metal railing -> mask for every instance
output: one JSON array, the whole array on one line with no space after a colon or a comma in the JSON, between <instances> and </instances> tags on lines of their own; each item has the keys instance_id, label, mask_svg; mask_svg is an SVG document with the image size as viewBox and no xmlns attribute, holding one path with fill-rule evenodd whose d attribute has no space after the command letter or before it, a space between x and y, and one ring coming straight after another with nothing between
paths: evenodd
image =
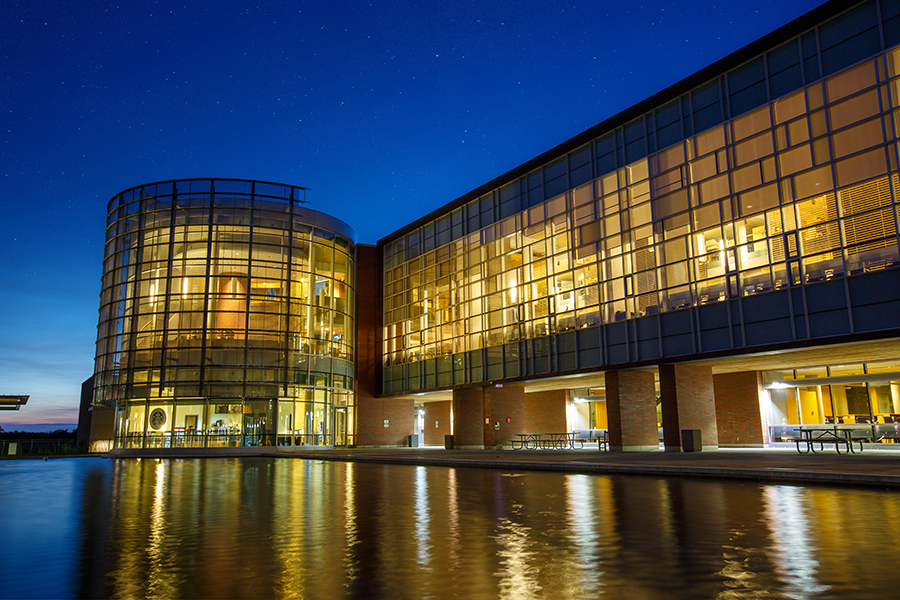
<instances>
[{"instance_id":1,"label":"metal railing","mask_svg":"<svg viewBox=\"0 0 900 600\"><path fill-rule=\"evenodd\" d=\"M81 452L88 452L87 448L78 449L75 438L34 438L32 439L4 439L0 440L0 455L4 456L21 455L44 455L75 454Z\"/></svg>"},{"instance_id":2,"label":"metal railing","mask_svg":"<svg viewBox=\"0 0 900 600\"><path fill-rule=\"evenodd\" d=\"M332 437L324 434L291 434L287 433L279 434L257 434L253 433L239 434L206 434L200 432L192 434L156 435L130 434L119 437L116 447L129 449L154 448L208 448L286 446L329 446L333 444ZM355 440L353 435L348 434L345 442L351 446Z\"/></svg>"}]
</instances>

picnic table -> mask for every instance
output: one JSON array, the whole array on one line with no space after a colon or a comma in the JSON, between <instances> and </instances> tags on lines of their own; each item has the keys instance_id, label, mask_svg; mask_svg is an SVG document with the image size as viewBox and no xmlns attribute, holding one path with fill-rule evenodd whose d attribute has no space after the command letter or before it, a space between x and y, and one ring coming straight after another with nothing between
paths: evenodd
<instances>
[{"instance_id":1,"label":"picnic table","mask_svg":"<svg viewBox=\"0 0 900 600\"><path fill-rule=\"evenodd\" d=\"M820 451L824 450L824 444L834 444L836 450L840 455L842 444L848 453L856 453L852 442L856 441L859 445L859 452L863 451L862 440L872 438L871 428L844 427L815 425L813 426L800 426L796 428L800 435L794 440L797 446L798 453L816 453L815 444L819 443ZM801 444L805 446L805 450L801 448Z\"/></svg>"},{"instance_id":2,"label":"picnic table","mask_svg":"<svg viewBox=\"0 0 900 600\"><path fill-rule=\"evenodd\" d=\"M513 449L525 449L529 450L540 449L575 449L577 443L579 448L583 448L583 441L576 438L576 433L523 433L515 434L519 439L510 441Z\"/></svg>"},{"instance_id":3,"label":"picnic table","mask_svg":"<svg viewBox=\"0 0 900 600\"><path fill-rule=\"evenodd\" d=\"M541 438L544 434L528 433L519 433L515 435L520 439L516 440L511 440L512 449L536 449L540 447Z\"/></svg>"}]
</instances>

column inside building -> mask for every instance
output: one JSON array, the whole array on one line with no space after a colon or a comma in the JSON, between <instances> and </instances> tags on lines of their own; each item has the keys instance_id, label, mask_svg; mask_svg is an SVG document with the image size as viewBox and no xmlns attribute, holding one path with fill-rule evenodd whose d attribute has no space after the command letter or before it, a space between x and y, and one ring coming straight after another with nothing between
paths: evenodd
<instances>
[{"instance_id":1,"label":"column inside building","mask_svg":"<svg viewBox=\"0 0 900 600\"><path fill-rule=\"evenodd\" d=\"M605 385L607 404L607 414L609 429L609 447L611 451L650 451L659 450L655 386L653 373L649 371L610 371L605 373Z\"/></svg>"},{"instance_id":2,"label":"column inside building","mask_svg":"<svg viewBox=\"0 0 900 600\"><path fill-rule=\"evenodd\" d=\"M676 364L674 365L661 365L659 369L660 395L662 414L663 437L666 451L699 450L713 450L718 448L718 433L714 389L712 371L710 367L699 365ZM689 432L690 440L684 437L681 432Z\"/></svg>"}]
</instances>

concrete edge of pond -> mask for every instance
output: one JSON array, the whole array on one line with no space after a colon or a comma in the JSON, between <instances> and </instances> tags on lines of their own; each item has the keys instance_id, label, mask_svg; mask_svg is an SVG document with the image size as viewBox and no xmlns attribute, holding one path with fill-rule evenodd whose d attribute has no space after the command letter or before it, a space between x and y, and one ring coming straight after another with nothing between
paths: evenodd
<instances>
[{"instance_id":1,"label":"concrete edge of pond","mask_svg":"<svg viewBox=\"0 0 900 600\"><path fill-rule=\"evenodd\" d=\"M853 470L841 469L828 469L826 465L820 465L815 469L808 469L801 465L791 468L774 465L768 466L742 467L722 465L714 466L692 466L668 461L664 456L672 456L672 453L648 453L668 464L637 464L626 461L618 462L570 460L530 460L523 456L510 461L510 456L501 456L495 451L463 451L470 455L463 457L453 456L402 456L403 450L394 455L384 451L373 455L352 452L284 452L264 454L265 456L353 462L364 462L418 466L469 467L595 474L694 477L749 480L771 483L813 484L900 488L900 475L886 475L855 471L861 467L865 471L869 466L855 464ZM900 466L900 454L893 460ZM510 454L507 450L499 454Z\"/></svg>"},{"instance_id":2,"label":"concrete edge of pond","mask_svg":"<svg viewBox=\"0 0 900 600\"><path fill-rule=\"evenodd\" d=\"M833 452L799 455L795 450L777 449L722 449L710 452L686 453L664 452L638 452L626 453L579 450L571 451L461 450L398 448L353 448L347 449L285 450L268 447L249 448L171 448L135 451L119 450L103 456L111 458L144 458L153 459L271 457L337 461L448 467L468 467L577 473L709 478L746 480L770 483L811 484L875 487L900 489L900 452L872 450L850 455Z\"/></svg>"}]
</instances>

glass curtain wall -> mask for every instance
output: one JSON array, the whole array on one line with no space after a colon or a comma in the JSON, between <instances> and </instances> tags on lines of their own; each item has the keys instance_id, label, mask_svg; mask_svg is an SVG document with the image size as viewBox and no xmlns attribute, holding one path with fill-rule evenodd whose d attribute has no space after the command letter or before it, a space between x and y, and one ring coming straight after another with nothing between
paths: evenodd
<instances>
[{"instance_id":1,"label":"glass curtain wall","mask_svg":"<svg viewBox=\"0 0 900 600\"><path fill-rule=\"evenodd\" d=\"M192 180L159 183L126 191L111 200L104 267L96 365L95 402L118 408L116 441L119 447L200 447L273 445L281 435L287 444L331 444L329 414L336 401L352 408L354 337L354 234L345 224L302 206L302 188L257 182L226 180Z\"/></svg>"},{"instance_id":2,"label":"glass curtain wall","mask_svg":"<svg viewBox=\"0 0 900 600\"><path fill-rule=\"evenodd\" d=\"M857 425L871 427L873 439L894 444L900 437L900 362L896 361L809 367L764 373L770 399L767 418L773 440L792 437L797 425ZM801 385L808 378L810 385Z\"/></svg>"},{"instance_id":3,"label":"glass curtain wall","mask_svg":"<svg viewBox=\"0 0 900 600\"><path fill-rule=\"evenodd\" d=\"M490 365L465 364L464 353L485 348L488 364L510 342L719 301L898 266L896 198L900 190L896 140L900 117L900 51L895 50L855 66L479 230L462 235L493 196L472 202L384 246L384 341L385 391L397 392L520 374L517 359L491 372ZM421 382L418 369L403 366L435 358L436 368L428 364ZM506 190L531 186L529 176L499 190L501 201ZM542 169L545 184L552 165Z\"/></svg>"}]
</instances>

